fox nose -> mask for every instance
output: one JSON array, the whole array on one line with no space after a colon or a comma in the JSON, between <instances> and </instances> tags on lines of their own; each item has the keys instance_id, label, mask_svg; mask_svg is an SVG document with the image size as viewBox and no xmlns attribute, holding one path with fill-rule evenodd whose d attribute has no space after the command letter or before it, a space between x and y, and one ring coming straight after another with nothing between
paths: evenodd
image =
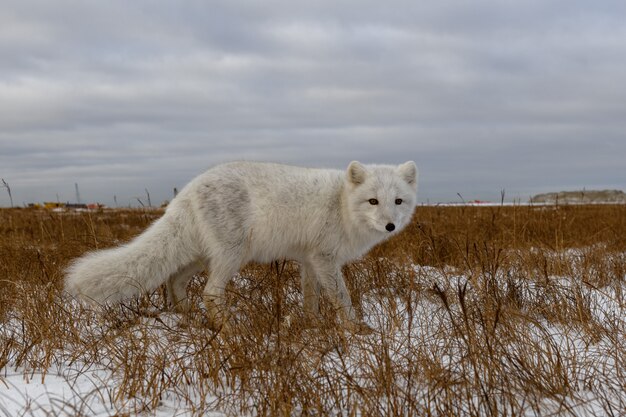
<instances>
[{"instance_id":1,"label":"fox nose","mask_svg":"<svg viewBox=\"0 0 626 417\"><path fill-rule=\"evenodd\" d=\"M387 231L392 232L394 229L395 231L395 225L392 223L388 223L385 227Z\"/></svg>"}]
</instances>

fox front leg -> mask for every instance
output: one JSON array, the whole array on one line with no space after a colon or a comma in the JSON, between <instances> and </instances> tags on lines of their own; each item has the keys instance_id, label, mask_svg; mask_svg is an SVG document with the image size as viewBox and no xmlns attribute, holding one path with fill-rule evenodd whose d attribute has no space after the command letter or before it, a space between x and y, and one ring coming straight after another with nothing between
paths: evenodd
<instances>
[{"instance_id":1,"label":"fox front leg","mask_svg":"<svg viewBox=\"0 0 626 417\"><path fill-rule=\"evenodd\" d=\"M352 305L350 296L346 287L341 270L341 266L336 263L331 257L319 257L315 258L314 262L311 262L311 266L319 282L326 293L337 312L344 323L353 322L356 320L356 315Z\"/></svg>"},{"instance_id":2,"label":"fox front leg","mask_svg":"<svg viewBox=\"0 0 626 417\"><path fill-rule=\"evenodd\" d=\"M341 271L341 266L331 258L327 257L318 257L311 265L322 287L329 297L331 302L338 313L344 326L353 332L361 334L369 334L374 330L364 322L356 318L356 314Z\"/></svg>"},{"instance_id":3,"label":"fox front leg","mask_svg":"<svg viewBox=\"0 0 626 417\"><path fill-rule=\"evenodd\" d=\"M313 267L308 263L302 263L300 267L301 281L301 286L304 298L303 303L304 311L308 319L318 319L320 316L319 303L321 288L321 286L315 274Z\"/></svg>"},{"instance_id":4,"label":"fox front leg","mask_svg":"<svg viewBox=\"0 0 626 417\"><path fill-rule=\"evenodd\" d=\"M331 257L321 256L315 258L311 263L311 267L317 278L319 283L330 298L330 300L342 321L343 326L353 332L361 334L370 334L373 330L364 322L356 318L356 313L352 305L352 301L341 272L341 266Z\"/></svg>"},{"instance_id":5,"label":"fox front leg","mask_svg":"<svg viewBox=\"0 0 626 417\"><path fill-rule=\"evenodd\" d=\"M304 323L301 324L305 327L317 327L321 322L320 305L321 285L312 266L309 262L303 262L300 264L301 286L303 297Z\"/></svg>"}]
</instances>

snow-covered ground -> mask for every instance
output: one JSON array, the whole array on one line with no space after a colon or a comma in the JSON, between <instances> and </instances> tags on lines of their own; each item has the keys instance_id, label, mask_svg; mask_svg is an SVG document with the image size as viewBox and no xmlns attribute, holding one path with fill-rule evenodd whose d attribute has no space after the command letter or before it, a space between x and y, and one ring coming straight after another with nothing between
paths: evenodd
<instances>
[{"instance_id":1,"label":"snow-covered ground","mask_svg":"<svg viewBox=\"0 0 626 417\"><path fill-rule=\"evenodd\" d=\"M18 369L4 375L0 395L0 415L15 417L20 416L103 416L123 414L126 407L133 411L135 404L125 407L123 400L115 405L115 400L111 395L115 379L109 370L101 369L94 369L87 371L77 364L65 364L57 369L50 369L46 375L39 373L30 373L25 376L23 370ZM191 410L175 398L165 396L157 408L147 414L159 417L172 416L178 416L183 417L195 415ZM226 414L216 411L201 414L208 416L222 416Z\"/></svg>"},{"instance_id":2,"label":"snow-covered ground","mask_svg":"<svg viewBox=\"0 0 626 417\"><path fill-rule=\"evenodd\" d=\"M29 370L22 367L5 366L0 375L0 416L90 416L133 415L135 411L142 408L142 398L124 399L116 398L117 394L116 387L121 383L120 376L111 369L101 364L87 364L73 361L68 357L66 361L51 367L44 372ZM183 397L171 392L165 392L156 408L151 406L148 415L158 416L190 416L194 415L223 416L222 412L203 409L201 414L186 405ZM166 343L167 339L163 338L152 347L166 349L160 342ZM165 321L174 321L174 317L165 317ZM203 398L210 405L212 398ZM190 395L194 394L192 388Z\"/></svg>"},{"instance_id":3,"label":"snow-covered ground","mask_svg":"<svg viewBox=\"0 0 626 417\"><path fill-rule=\"evenodd\" d=\"M552 276L549 284L569 297L582 297L599 328L612 328L613 332L600 333L594 338L577 325L550 322L540 317L520 324L527 327L523 333L529 337L527 344L538 353L526 366L559 365L554 371L565 378L574 390L563 394L557 392L543 399L527 399L524 387L519 387L519 407L523 415L564 415L587 416L622 415L626 410L625 359L615 353L624 351L626 323L625 288L604 287L600 288L582 283L580 279ZM471 300L476 279L457 274L452 270L418 266L410 266L416 288L436 288L449 297L448 309L437 296L404 297L392 292L365 294L362 301L365 320L377 331L372 335L359 336L366 343L356 343L343 352L329 352L318 359L311 372L346 374L367 389L369 369L360 369L364 363L375 364L377 359L371 346L383 346L390 363L390 369L407 369L426 352L432 353L433 364L447 370L450 381L472 373L488 379L488 372L479 364L466 361L464 340L455 340L455 328L463 319L463 306L455 296L463 287L468 295L467 304L481 300ZM142 398L117 398L119 391L115 388L123 382L115 367L103 360L98 363L82 363L70 354L60 353L45 373L9 363L0 372L0 416L54 416L77 415L102 416L131 413L141 408ZM217 387L212 391L196 387L192 379L190 384L163 392L157 405L146 406L147 414L156 416L231 415L235 412L218 402L224 388ZM530 308L547 295L546 283L514 277L499 277L498 281L503 287L510 286L524 299L522 308ZM423 411L428 409L437 390L417 378L408 381L404 373L394 378L395 389L406 390ZM146 348L181 356L183 344L171 345L168 338L158 334L146 337ZM456 411L461 415L473 415L475 411L488 415L481 392L476 392L474 397L465 397ZM159 318L145 318L155 332L165 332L176 325L177 316L164 314ZM503 366L514 365L516 352L525 348L524 341L513 339L509 342L511 355ZM2 331L2 335L20 331L18 322L11 322ZM383 413L392 411L389 404L381 404L379 410ZM187 401L201 400L203 405L199 412L196 402L192 407ZM455 385L450 383L448 395L455 395ZM336 414L347 414L348 410L336 409ZM467 394L459 384L459 396ZM487 394L498 396L496 390ZM192 372L190 378L200 378Z\"/></svg>"}]
</instances>

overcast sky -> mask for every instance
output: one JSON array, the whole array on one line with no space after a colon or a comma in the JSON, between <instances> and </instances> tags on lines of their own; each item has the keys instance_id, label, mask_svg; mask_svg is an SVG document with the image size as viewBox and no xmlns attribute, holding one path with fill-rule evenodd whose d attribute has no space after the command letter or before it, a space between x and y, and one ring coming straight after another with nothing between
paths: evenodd
<instances>
[{"instance_id":1,"label":"overcast sky","mask_svg":"<svg viewBox=\"0 0 626 417\"><path fill-rule=\"evenodd\" d=\"M146 201L144 188L150 191L153 205L171 197L172 191L209 167L230 160L260 160L343 169L353 159L374 163L398 163L414 159L421 170L419 200L433 202L477 199L498 200L503 188L509 200L547 191L606 188L626 189L626 4L623 0L425 1L239 1L3 0L0 4L0 176L10 184L15 204L49 200L75 201L74 183L78 183L83 202L99 201L113 206L114 194L120 206ZM9 206L8 194L0 188L0 205Z\"/></svg>"}]
</instances>

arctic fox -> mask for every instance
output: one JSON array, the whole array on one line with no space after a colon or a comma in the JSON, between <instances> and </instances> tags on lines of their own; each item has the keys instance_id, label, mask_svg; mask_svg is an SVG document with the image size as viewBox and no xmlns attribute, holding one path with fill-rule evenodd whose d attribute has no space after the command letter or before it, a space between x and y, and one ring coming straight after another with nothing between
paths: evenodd
<instances>
[{"instance_id":1,"label":"arctic fox","mask_svg":"<svg viewBox=\"0 0 626 417\"><path fill-rule=\"evenodd\" d=\"M410 161L398 166L380 165L364 165L355 161L349 164L347 171L303 168L269 163L236 162L215 166L191 181L170 203L164 215L133 240L119 247L91 252L74 261L68 268L65 283L66 291L82 299L97 303L116 302L156 288L166 282L169 303L180 311L187 309L186 287L193 275L207 267L210 275L202 294L210 326L218 328L225 323L224 290L229 281L247 261L268 262L280 259L290 259L299 262L305 313L318 317L320 293L323 289L346 325L357 324L354 311L341 271L343 264L362 256L375 245L400 231L410 222L416 203L418 173L415 163Z\"/></svg>"}]
</instances>

